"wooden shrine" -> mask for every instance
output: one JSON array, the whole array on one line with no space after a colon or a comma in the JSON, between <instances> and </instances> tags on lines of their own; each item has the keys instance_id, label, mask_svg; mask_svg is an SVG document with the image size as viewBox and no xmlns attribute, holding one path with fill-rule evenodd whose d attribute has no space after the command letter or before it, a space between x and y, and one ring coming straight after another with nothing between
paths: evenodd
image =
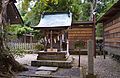
<instances>
[{"instance_id":1,"label":"wooden shrine","mask_svg":"<svg viewBox=\"0 0 120 78\"><path fill-rule=\"evenodd\" d=\"M45 65L50 66L48 65L52 66L65 67L71 67L72 60L69 60L72 58L69 58L68 43L68 39L66 30L71 26L72 20L72 13L68 12L54 12L50 13L43 13L41 17L40 23L35 27L33 28L38 29L39 29L43 32L44 36L43 40L44 44L44 49L45 47L44 51L39 51L38 54L37 61L33 61L32 65L35 66ZM44 61L49 60L46 62ZM38 61L39 63L39 64L37 63Z\"/></svg>"},{"instance_id":2,"label":"wooden shrine","mask_svg":"<svg viewBox=\"0 0 120 78\"><path fill-rule=\"evenodd\" d=\"M104 50L111 54L118 55L120 56L120 7L119 9L120 5L120 0L119 0L104 14L98 21L98 23L102 23L103 25L104 33L103 34L103 38Z\"/></svg>"},{"instance_id":3,"label":"wooden shrine","mask_svg":"<svg viewBox=\"0 0 120 78\"><path fill-rule=\"evenodd\" d=\"M69 53L71 50L74 51L74 42L78 40L81 40L85 42L84 48L86 52L87 50L87 40L91 39L94 40L94 50L95 48L95 23L93 21L85 22L72 22L72 14L69 12L53 12L51 13L44 13L41 17L40 23L37 25L39 26L35 26L34 29L39 29L43 32L44 36L44 38L42 39L44 43L44 47L45 47L44 51L39 51L38 54L37 60L39 61L33 61L33 66L38 66L42 64L43 65L42 61L41 60L53 60L52 63L50 61L49 62L50 66L52 64L54 65L52 66L56 66L56 63L59 68L59 66L71 67L72 60L69 57L70 54ZM61 64L59 65L58 63L59 61L59 64L61 60ZM95 54L95 49L94 52ZM57 61L58 61L57 63L56 62ZM61 65L62 64L64 65ZM55 65L54 64L55 63Z\"/></svg>"},{"instance_id":4,"label":"wooden shrine","mask_svg":"<svg viewBox=\"0 0 120 78\"><path fill-rule=\"evenodd\" d=\"M91 39L94 40L94 23L91 21L92 22L88 21L86 22L73 22L71 27L72 28L68 30L68 34L69 46L70 44L69 49L72 50L74 49L74 44L77 40L81 40L85 42L84 49L87 49L87 40ZM73 45L72 46L72 44L73 44Z\"/></svg>"},{"instance_id":5,"label":"wooden shrine","mask_svg":"<svg viewBox=\"0 0 120 78\"><path fill-rule=\"evenodd\" d=\"M7 19L5 19L9 22L7 23L14 24L23 24L23 20L22 19L16 6L15 7L16 0L10 0L8 5L7 8Z\"/></svg>"},{"instance_id":6,"label":"wooden shrine","mask_svg":"<svg viewBox=\"0 0 120 78\"><path fill-rule=\"evenodd\" d=\"M75 50L75 42L80 40L81 41L85 42L84 43L84 48L81 49L81 53L79 54L87 54L87 41L91 39L92 40L94 41L94 54L96 57L96 46L95 42L96 44L95 33L95 25L94 21L90 21L82 22L84 21L80 21L78 22L72 22L71 28L69 29L68 30L68 34L69 46L69 50L70 54L78 54L79 52Z\"/></svg>"}]
</instances>

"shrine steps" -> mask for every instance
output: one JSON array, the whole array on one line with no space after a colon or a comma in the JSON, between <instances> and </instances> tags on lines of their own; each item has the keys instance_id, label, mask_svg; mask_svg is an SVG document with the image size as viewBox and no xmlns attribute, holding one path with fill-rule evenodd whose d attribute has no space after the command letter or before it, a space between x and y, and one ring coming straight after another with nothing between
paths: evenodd
<instances>
[{"instance_id":1,"label":"shrine steps","mask_svg":"<svg viewBox=\"0 0 120 78\"><path fill-rule=\"evenodd\" d=\"M31 62L31 66L38 66L36 67L45 66L51 66L55 67L68 68L72 67L73 59L72 57L67 57L69 58L65 61L61 60L63 61L59 60L35 60Z\"/></svg>"},{"instance_id":2,"label":"shrine steps","mask_svg":"<svg viewBox=\"0 0 120 78\"><path fill-rule=\"evenodd\" d=\"M66 53L68 52L38 52L37 60L59 60L63 61L67 60Z\"/></svg>"}]
</instances>

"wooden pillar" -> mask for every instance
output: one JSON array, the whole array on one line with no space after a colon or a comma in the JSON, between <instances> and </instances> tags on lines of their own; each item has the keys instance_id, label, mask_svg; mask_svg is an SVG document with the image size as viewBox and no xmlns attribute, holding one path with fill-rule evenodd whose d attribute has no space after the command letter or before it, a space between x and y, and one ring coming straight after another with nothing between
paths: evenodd
<instances>
[{"instance_id":1,"label":"wooden pillar","mask_svg":"<svg viewBox=\"0 0 120 78\"><path fill-rule=\"evenodd\" d=\"M24 43L26 43L26 32L23 37L24 37Z\"/></svg>"},{"instance_id":2,"label":"wooden pillar","mask_svg":"<svg viewBox=\"0 0 120 78\"><path fill-rule=\"evenodd\" d=\"M53 45L52 34L52 29L50 32L50 43L51 47L50 45L51 51L53 49Z\"/></svg>"},{"instance_id":3,"label":"wooden pillar","mask_svg":"<svg viewBox=\"0 0 120 78\"><path fill-rule=\"evenodd\" d=\"M69 53L69 42L67 38L67 56L71 55Z\"/></svg>"},{"instance_id":4,"label":"wooden pillar","mask_svg":"<svg viewBox=\"0 0 120 78\"><path fill-rule=\"evenodd\" d=\"M32 33L30 33L30 43L34 42L33 41L32 39L33 39Z\"/></svg>"},{"instance_id":5,"label":"wooden pillar","mask_svg":"<svg viewBox=\"0 0 120 78\"><path fill-rule=\"evenodd\" d=\"M62 35L60 35L60 51L62 51Z\"/></svg>"},{"instance_id":6,"label":"wooden pillar","mask_svg":"<svg viewBox=\"0 0 120 78\"><path fill-rule=\"evenodd\" d=\"M44 48L45 46L44 51L47 49L47 37L46 39L47 35L44 39Z\"/></svg>"},{"instance_id":7,"label":"wooden pillar","mask_svg":"<svg viewBox=\"0 0 120 78\"><path fill-rule=\"evenodd\" d=\"M104 24L103 25L103 58L105 59L106 58L105 53L105 49L104 51L105 45L105 33L104 35L105 31Z\"/></svg>"},{"instance_id":8,"label":"wooden pillar","mask_svg":"<svg viewBox=\"0 0 120 78\"><path fill-rule=\"evenodd\" d=\"M96 59L96 33L95 35L96 31L96 27L95 29L96 21L95 15L93 15L93 23L94 21L93 28L93 35L94 45L93 43L94 47L94 56Z\"/></svg>"},{"instance_id":9,"label":"wooden pillar","mask_svg":"<svg viewBox=\"0 0 120 78\"><path fill-rule=\"evenodd\" d=\"M78 63L78 67L80 67L80 47L79 49L79 58Z\"/></svg>"},{"instance_id":10,"label":"wooden pillar","mask_svg":"<svg viewBox=\"0 0 120 78\"><path fill-rule=\"evenodd\" d=\"M33 39L32 41L33 37L31 32L30 35L30 45L31 43L30 48L33 49L33 44L32 46Z\"/></svg>"}]
</instances>

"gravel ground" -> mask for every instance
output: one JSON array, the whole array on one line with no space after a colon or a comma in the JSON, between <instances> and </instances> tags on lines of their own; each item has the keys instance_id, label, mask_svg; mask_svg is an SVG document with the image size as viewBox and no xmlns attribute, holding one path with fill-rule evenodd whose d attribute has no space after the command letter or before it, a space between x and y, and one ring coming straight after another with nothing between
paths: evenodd
<instances>
[{"instance_id":1,"label":"gravel ground","mask_svg":"<svg viewBox=\"0 0 120 78\"><path fill-rule=\"evenodd\" d=\"M31 65L31 61L38 59L37 58L37 54L27 54L22 57L17 57L16 59L19 63L24 64Z\"/></svg>"},{"instance_id":2,"label":"gravel ground","mask_svg":"<svg viewBox=\"0 0 120 78\"><path fill-rule=\"evenodd\" d=\"M95 73L97 76L97 78L120 78L120 62L118 62L113 59L112 59L108 56L106 56L106 59L103 59L103 56L97 56L94 60L94 69ZM88 59L86 55L85 56L81 56L81 66L84 66L86 69L87 71L87 67L88 66L87 62L88 64L87 59ZM76 61L75 62L77 63L78 57L79 56L72 56L74 57ZM77 66L78 64L75 65Z\"/></svg>"},{"instance_id":3,"label":"gravel ground","mask_svg":"<svg viewBox=\"0 0 120 78\"><path fill-rule=\"evenodd\" d=\"M100 78L120 78L120 63L114 60L107 56L106 55L106 59L103 59L103 56L97 56L94 60L94 66L95 74L97 74L97 77ZM23 64L27 64L30 65L31 60L35 60L37 56L36 54L26 54L28 55L24 55L26 56L22 58L17 58L16 60L21 63ZM82 55L81 58L81 66L84 66L86 69L87 71L87 59L88 59L86 55ZM74 65L73 63L74 67L77 67L78 66L77 62L78 64L78 56L76 55L72 55L74 59Z\"/></svg>"}]
</instances>

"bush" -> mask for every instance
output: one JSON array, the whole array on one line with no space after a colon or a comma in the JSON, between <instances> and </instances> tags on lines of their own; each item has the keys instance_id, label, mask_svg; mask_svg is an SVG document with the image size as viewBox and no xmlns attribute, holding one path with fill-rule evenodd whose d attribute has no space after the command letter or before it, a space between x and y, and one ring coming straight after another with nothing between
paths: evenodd
<instances>
[{"instance_id":1,"label":"bush","mask_svg":"<svg viewBox=\"0 0 120 78\"><path fill-rule=\"evenodd\" d=\"M43 44L39 44L35 46L36 51L37 50L41 50L39 51L44 50L44 45Z\"/></svg>"},{"instance_id":2,"label":"bush","mask_svg":"<svg viewBox=\"0 0 120 78\"><path fill-rule=\"evenodd\" d=\"M78 41L76 41L74 45L75 49L79 48L82 49L84 48L85 42L80 40Z\"/></svg>"},{"instance_id":3,"label":"bush","mask_svg":"<svg viewBox=\"0 0 120 78\"><path fill-rule=\"evenodd\" d=\"M12 51L11 50L11 55L12 53L15 57L19 57L17 56L22 57L25 56L23 55L27 53L22 49L16 49Z\"/></svg>"}]
</instances>

